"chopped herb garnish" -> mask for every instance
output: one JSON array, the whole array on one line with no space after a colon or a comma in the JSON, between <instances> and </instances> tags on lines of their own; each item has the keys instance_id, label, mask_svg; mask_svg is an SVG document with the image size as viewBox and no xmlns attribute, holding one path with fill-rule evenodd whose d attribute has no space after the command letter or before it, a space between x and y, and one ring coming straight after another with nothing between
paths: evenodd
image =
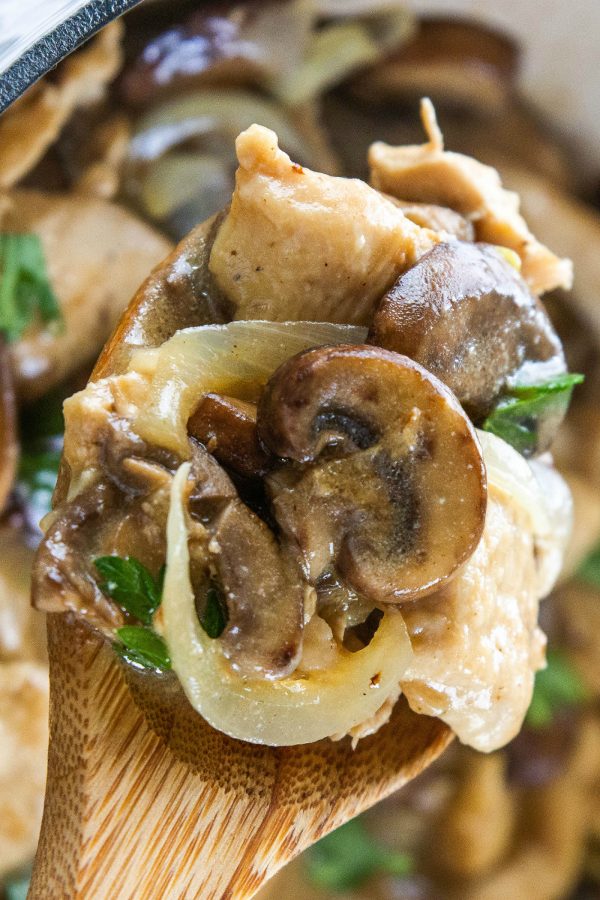
<instances>
[{"instance_id":1,"label":"chopped herb garnish","mask_svg":"<svg viewBox=\"0 0 600 900\"><path fill-rule=\"evenodd\" d=\"M203 628L209 637L215 639L221 635L227 623L227 611L222 596L217 588L213 586L207 590L205 607L200 618L200 622Z\"/></svg>"},{"instance_id":2,"label":"chopped herb garnish","mask_svg":"<svg viewBox=\"0 0 600 900\"><path fill-rule=\"evenodd\" d=\"M591 585L600 589L600 546L598 546L586 557L579 567L576 574L579 579L584 581Z\"/></svg>"},{"instance_id":3,"label":"chopped herb garnish","mask_svg":"<svg viewBox=\"0 0 600 900\"><path fill-rule=\"evenodd\" d=\"M0 329L9 341L17 340L33 320L38 317L45 323L60 321L61 317L59 305L48 278L43 250L39 236L32 234L0 234Z\"/></svg>"},{"instance_id":4,"label":"chopped herb garnish","mask_svg":"<svg viewBox=\"0 0 600 900\"><path fill-rule=\"evenodd\" d=\"M360 819L354 819L339 828L313 846L306 854L306 861L308 877L316 886L325 890L340 892L359 887L375 874L382 873L403 877L412 872L412 859L406 854L393 851L382 846L368 834Z\"/></svg>"},{"instance_id":5,"label":"chopped herb garnish","mask_svg":"<svg viewBox=\"0 0 600 900\"><path fill-rule=\"evenodd\" d=\"M62 451L62 436L58 435L51 438L37 440L23 444L17 478L17 492L27 510L27 516L32 528L37 528L40 521L51 509L52 496L56 482Z\"/></svg>"},{"instance_id":6,"label":"chopped herb garnish","mask_svg":"<svg viewBox=\"0 0 600 900\"><path fill-rule=\"evenodd\" d=\"M128 662L138 667L166 670L172 668L167 647L164 641L151 627L153 616L161 603L165 570L164 565L155 579L144 565L133 557L105 556L94 560L95 566L102 578L100 588L108 596L117 601L121 608L142 622L143 626L124 626L116 631L121 644L115 644L115 651Z\"/></svg>"},{"instance_id":7,"label":"chopped herb garnish","mask_svg":"<svg viewBox=\"0 0 600 900\"><path fill-rule=\"evenodd\" d=\"M542 384L536 385L516 385L511 388L509 394L502 399L483 424L483 428L503 439L524 455L532 455L536 450L541 422L551 417L560 421L568 408L574 386L583 382L585 376L575 373L567 373Z\"/></svg>"},{"instance_id":8,"label":"chopped herb garnish","mask_svg":"<svg viewBox=\"0 0 600 900\"><path fill-rule=\"evenodd\" d=\"M116 631L121 643L114 646L118 654L128 662L138 667L151 668L162 671L170 669L171 665L167 647L163 639L151 629L143 626L124 626Z\"/></svg>"},{"instance_id":9,"label":"chopped herb garnish","mask_svg":"<svg viewBox=\"0 0 600 900\"><path fill-rule=\"evenodd\" d=\"M547 667L536 674L534 692L526 719L527 724L534 728L542 728L551 724L557 711L561 709L579 704L587 699L587 691L581 678L564 653L558 650L550 650L547 654Z\"/></svg>"},{"instance_id":10,"label":"chopped herb garnish","mask_svg":"<svg viewBox=\"0 0 600 900\"><path fill-rule=\"evenodd\" d=\"M156 580L146 567L133 557L105 556L95 560L95 565L102 578L100 588L105 594L115 600L127 612L134 616L145 625L151 625L153 616L160 604L162 596L162 585L164 574L162 570Z\"/></svg>"},{"instance_id":11,"label":"chopped herb garnish","mask_svg":"<svg viewBox=\"0 0 600 900\"><path fill-rule=\"evenodd\" d=\"M574 387L575 385L583 383L585 376L579 373L566 373L555 377L546 382L536 385L515 385L511 387L510 394L515 397L522 399L538 399L541 397L559 393Z\"/></svg>"}]
</instances>

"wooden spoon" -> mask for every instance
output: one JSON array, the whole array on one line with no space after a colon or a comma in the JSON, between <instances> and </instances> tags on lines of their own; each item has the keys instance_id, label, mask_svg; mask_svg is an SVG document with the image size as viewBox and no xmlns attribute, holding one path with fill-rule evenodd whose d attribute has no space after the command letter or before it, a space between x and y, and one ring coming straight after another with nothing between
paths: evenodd
<instances>
[{"instance_id":1,"label":"wooden spoon","mask_svg":"<svg viewBox=\"0 0 600 900\"><path fill-rule=\"evenodd\" d=\"M250 898L272 874L313 842L405 784L433 761L452 740L452 733L439 720L414 714L402 699L396 706L390 722L352 751L349 739L282 748L264 747L237 741L214 730L191 708L174 678L158 691L153 677L122 665L106 642L68 614L51 614L48 627L51 691L49 770L42 828L29 896L31 900L118 898L174 900L178 898ZM210 278L207 262L218 219L213 219L193 231L141 287L99 360L92 378L123 370L134 347L159 345L179 328L227 319L227 307ZM63 468L57 488L57 500L65 496L69 474Z\"/></svg>"}]
</instances>

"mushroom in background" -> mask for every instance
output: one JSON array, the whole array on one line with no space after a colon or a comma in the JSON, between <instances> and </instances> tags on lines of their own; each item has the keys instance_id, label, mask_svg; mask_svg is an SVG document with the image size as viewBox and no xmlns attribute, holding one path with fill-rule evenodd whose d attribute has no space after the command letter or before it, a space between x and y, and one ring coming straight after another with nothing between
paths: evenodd
<instances>
[{"instance_id":1,"label":"mushroom in background","mask_svg":"<svg viewBox=\"0 0 600 900\"><path fill-rule=\"evenodd\" d=\"M419 22L411 39L400 48L355 78L351 86L353 93L361 100L379 105L400 100L412 105L424 96L429 96L436 106L477 114L485 118L503 113L515 99L516 83L520 61L520 50L512 39L479 23L446 18L430 17Z\"/></svg>"}]
</instances>

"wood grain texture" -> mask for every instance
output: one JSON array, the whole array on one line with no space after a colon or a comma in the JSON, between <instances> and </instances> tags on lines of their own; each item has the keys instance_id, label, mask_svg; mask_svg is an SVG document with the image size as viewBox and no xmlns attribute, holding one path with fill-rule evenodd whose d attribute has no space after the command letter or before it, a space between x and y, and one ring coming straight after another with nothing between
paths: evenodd
<instances>
[{"instance_id":1,"label":"wood grain texture","mask_svg":"<svg viewBox=\"0 0 600 900\"><path fill-rule=\"evenodd\" d=\"M174 681L162 686L142 675L130 679L108 645L67 616L50 616L51 730L47 795L39 847L29 897L33 900L71 898L128 900L250 898L275 871L320 837L403 785L437 757L453 737L439 720L414 715L404 703L399 703L389 724L352 750L348 740L285 748L267 748L235 741L213 730L192 709Z\"/></svg>"}]
</instances>

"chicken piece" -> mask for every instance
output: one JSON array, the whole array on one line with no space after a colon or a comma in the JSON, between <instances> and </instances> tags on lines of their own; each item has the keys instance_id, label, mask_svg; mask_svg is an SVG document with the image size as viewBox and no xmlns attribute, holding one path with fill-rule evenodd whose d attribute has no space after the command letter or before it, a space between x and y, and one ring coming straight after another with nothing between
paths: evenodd
<instances>
[{"instance_id":1,"label":"chicken piece","mask_svg":"<svg viewBox=\"0 0 600 900\"><path fill-rule=\"evenodd\" d=\"M518 195L505 189L496 170L464 155L444 150L443 137L437 123L431 101L423 100L420 113L429 139L424 145L393 147L380 142L374 143L369 152L372 185L379 190L405 201L413 201L447 206L468 217L473 223L477 240L508 247L518 253L522 261L522 274L534 293L540 294L558 287L569 289L572 284L572 265L569 259L560 259L534 237L520 213Z\"/></svg>"},{"instance_id":2,"label":"chicken piece","mask_svg":"<svg viewBox=\"0 0 600 900\"><path fill-rule=\"evenodd\" d=\"M46 758L48 738L48 675L45 666L32 662L12 662L0 664L0 810L0 878L29 862L35 853L42 813L46 773Z\"/></svg>"},{"instance_id":3,"label":"chicken piece","mask_svg":"<svg viewBox=\"0 0 600 900\"><path fill-rule=\"evenodd\" d=\"M94 198L45 194L30 190L17 190L10 195L13 202L2 223L5 231L37 234L42 242L49 278L60 305L64 327L53 330L37 325L30 326L21 340L11 345L17 394L22 399L31 400L40 396L93 358L110 334L130 298L151 269L171 250L171 244L154 230L123 208Z\"/></svg>"},{"instance_id":4,"label":"chicken piece","mask_svg":"<svg viewBox=\"0 0 600 900\"><path fill-rule=\"evenodd\" d=\"M108 84L119 71L122 61L121 40L124 29L122 22L115 21L103 29L85 48L69 57L58 67L51 79L45 79L32 86L0 119L0 189L9 189L34 167L57 137L75 109L93 103L102 97Z\"/></svg>"},{"instance_id":5,"label":"chicken piece","mask_svg":"<svg viewBox=\"0 0 600 900\"><path fill-rule=\"evenodd\" d=\"M237 138L236 146L239 164L230 212L218 232L210 257L209 267L221 289L234 305L234 319L307 320L368 324L374 306L396 277L439 240L437 233L412 223L395 204L361 182L315 173L296 164L279 148L275 133L255 124Z\"/></svg>"},{"instance_id":6,"label":"chicken piece","mask_svg":"<svg viewBox=\"0 0 600 900\"><path fill-rule=\"evenodd\" d=\"M413 647L414 657L401 687L412 709L419 713L438 716L453 729L461 741L485 753L506 744L519 730L531 699L535 672L544 665L545 636L537 626L538 601L541 593L535 539L528 517L515 499L489 484L488 510L482 540L464 569L448 586L416 603L403 605L403 613Z\"/></svg>"}]
</instances>

